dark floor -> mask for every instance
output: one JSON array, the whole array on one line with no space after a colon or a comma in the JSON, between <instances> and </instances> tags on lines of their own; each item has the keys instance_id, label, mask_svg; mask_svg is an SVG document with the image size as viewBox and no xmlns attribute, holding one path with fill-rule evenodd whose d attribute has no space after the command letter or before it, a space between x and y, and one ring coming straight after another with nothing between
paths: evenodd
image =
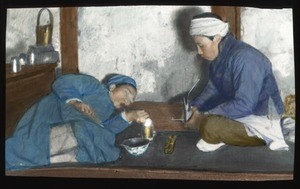
<instances>
[{"instance_id":1,"label":"dark floor","mask_svg":"<svg viewBox=\"0 0 300 189\"><path fill-rule=\"evenodd\" d=\"M203 152L197 149L196 144L200 137L199 133L195 131L160 131L162 132L157 132L147 151L141 157L135 157L127 153L127 152L124 148L120 146L121 152L121 156L119 160L113 163L111 163L107 166L124 166L137 167L158 168L184 170L218 171L219 172L243 172L276 173L289 173L293 172L294 166L294 143L288 143L290 147L289 151L272 151L267 146L255 147L248 147L224 146L213 152ZM137 125L129 128L117 136L116 143L118 145L125 139L140 136L140 127ZM164 146L167 139L170 134L177 135L174 152L171 154L164 154Z\"/></svg>"},{"instance_id":2,"label":"dark floor","mask_svg":"<svg viewBox=\"0 0 300 189\"><path fill-rule=\"evenodd\" d=\"M120 144L126 139L136 137L140 137L141 129L141 125L133 125L121 133L116 137L116 145L120 147L121 153L118 161L100 164L72 163L53 164L49 167L82 167L80 166L97 168L98 167L126 167L147 169L182 170L192 170L225 173L287 173L289 174L294 172L294 143L288 143L290 148L289 151L272 151L267 146L253 147L244 147L230 146L226 145L213 152L203 152L197 149L196 144L200 138L200 134L196 131L163 131L157 132L153 140L150 144L146 152L142 156L136 157L129 154ZM169 136L174 134L178 137L175 143L175 148L172 154L164 154L164 147Z\"/></svg>"}]
</instances>

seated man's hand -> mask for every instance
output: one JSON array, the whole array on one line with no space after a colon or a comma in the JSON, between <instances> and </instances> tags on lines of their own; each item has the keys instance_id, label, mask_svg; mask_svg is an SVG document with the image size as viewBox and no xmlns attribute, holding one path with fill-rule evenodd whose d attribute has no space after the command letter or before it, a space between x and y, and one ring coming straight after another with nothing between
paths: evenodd
<instances>
[{"instance_id":1,"label":"seated man's hand","mask_svg":"<svg viewBox=\"0 0 300 189\"><path fill-rule=\"evenodd\" d=\"M185 128L195 130L199 130L200 124L203 119L204 118L208 115L205 115L198 111L197 108L192 107L192 111L193 113L191 117L184 125Z\"/></svg>"}]
</instances>

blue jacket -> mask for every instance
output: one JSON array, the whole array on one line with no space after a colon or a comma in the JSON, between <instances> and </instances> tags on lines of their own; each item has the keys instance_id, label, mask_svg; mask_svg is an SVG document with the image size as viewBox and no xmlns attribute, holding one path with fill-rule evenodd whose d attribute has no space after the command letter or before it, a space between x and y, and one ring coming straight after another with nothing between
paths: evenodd
<instances>
[{"instance_id":1,"label":"blue jacket","mask_svg":"<svg viewBox=\"0 0 300 189\"><path fill-rule=\"evenodd\" d=\"M119 157L119 149L115 145L115 135L128 127L129 123L122 118L121 114L114 115L114 106L109 96L109 91L94 77L82 74L69 74L58 77L52 85L52 92L48 95L44 97L36 103L29 109L26 112L19 122L13 135L5 141L5 154L6 170L21 169L30 168L34 166L42 166L50 164L49 136L51 127L64 123L72 123L72 129L77 140L78 146L76 158L78 162L100 163L114 161ZM102 127L92 121L87 117L79 112L71 105L64 101L71 98L77 98L90 105L95 111L102 122Z\"/></svg>"},{"instance_id":2,"label":"blue jacket","mask_svg":"<svg viewBox=\"0 0 300 189\"><path fill-rule=\"evenodd\" d=\"M233 119L247 116L251 114L258 115L268 115L268 107L269 97L271 97L275 105L278 114L282 114L284 110L284 107L276 81L272 71L272 65L268 58L255 48L241 41L235 39L231 34L227 34L222 40L219 45L219 55L214 61L210 63L209 72L209 81L200 95L191 101L191 105L198 108L199 111L207 111L211 114L218 114Z\"/></svg>"}]
</instances>

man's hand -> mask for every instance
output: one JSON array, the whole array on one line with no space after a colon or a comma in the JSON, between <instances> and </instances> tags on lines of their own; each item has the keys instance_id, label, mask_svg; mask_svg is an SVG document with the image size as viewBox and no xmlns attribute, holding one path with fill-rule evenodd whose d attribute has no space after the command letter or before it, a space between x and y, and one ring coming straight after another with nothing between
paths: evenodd
<instances>
[{"instance_id":1,"label":"man's hand","mask_svg":"<svg viewBox=\"0 0 300 189\"><path fill-rule=\"evenodd\" d=\"M95 111L87 104L80 102L76 100L73 100L68 103L72 105L76 108L76 109L93 120L97 123L101 123L100 119L97 117Z\"/></svg>"},{"instance_id":2,"label":"man's hand","mask_svg":"<svg viewBox=\"0 0 300 189\"><path fill-rule=\"evenodd\" d=\"M149 114L143 110L132 110L125 112L126 119L129 123L130 122L134 121L140 123L144 123L147 118L149 118Z\"/></svg>"},{"instance_id":3,"label":"man's hand","mask_svg":"<svg viewBox=\"0 0 300 189\"><path fill-rule=\"evenodd\" d=\"M200 125L201 121L208 115L205 115L198 111L197 108L192 107L192 111L193 113L191 117L184 125L185 128L195 130L199 130Z\"/></svg>"}]
</instances>

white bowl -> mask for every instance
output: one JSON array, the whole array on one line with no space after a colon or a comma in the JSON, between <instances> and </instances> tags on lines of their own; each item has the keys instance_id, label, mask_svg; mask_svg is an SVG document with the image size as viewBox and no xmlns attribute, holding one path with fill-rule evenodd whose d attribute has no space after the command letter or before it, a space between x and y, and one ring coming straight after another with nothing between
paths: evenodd
<instances>
[{"instance_id":1,"label":"white bowl","mask_svg":"<svg viewBox=\"0 0 300 189\"><path fill-rule=\"evenodd\" d=\"M121 145L122 146L126 149L128 153L134 156L139 156L146 152L147 149L149 145L150 141L149 139L141 138L129 138L131 139L127 139L122 142Z\"/></svg>"}]
</instances>

